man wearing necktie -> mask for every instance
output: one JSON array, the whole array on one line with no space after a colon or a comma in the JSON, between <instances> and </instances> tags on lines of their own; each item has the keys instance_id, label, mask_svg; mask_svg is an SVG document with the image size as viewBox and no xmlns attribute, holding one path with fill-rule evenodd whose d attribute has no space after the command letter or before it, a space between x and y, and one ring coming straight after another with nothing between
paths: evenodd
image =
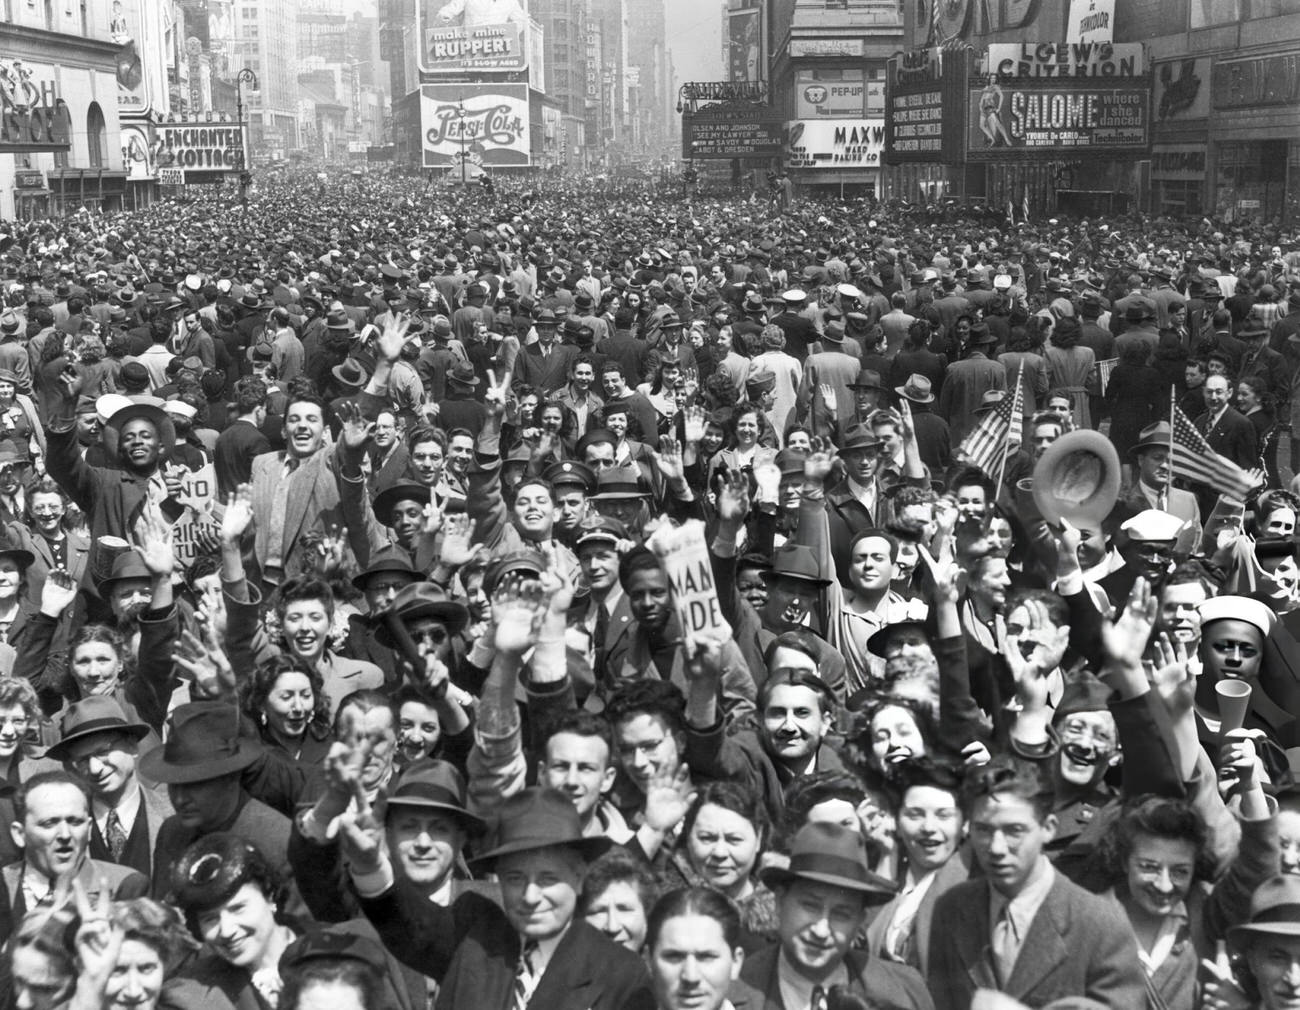
<instances>
[{"instance_id":1,"label":"man wearing necktie","mask_svg":"<svg viewBox=\"0 0 1300 1010\"><path fill-rule=\"evenodd\" d=\"M87 853L91 822L90 801L83 782L63 770L37 773L20 786L14 798L15 821L10 828L15 842L23 851L23 858L0 871L11 914L5 922L18 923L27 912L54 903L56 882L63 876L80 879L93 905L98 905L98 894L106 885L117 900L128 900L148 894L149 880L130 868L90 858Z\"/></svg>"},{"instance_id":2,"label":"man wearing necktie","mask_svg":"<svg viewBox=\"0 0 1300 1010\"><path fill-rule=\"evenodd\" d=\"M913 968L871 956L865 951L851 949L871 908L887 902L896 891L891 882L871 872L861 833L835 823L813 822L800 829L794 839L788 868L771 867L762 872L762 879L776 894L779 941L747 956L729 996L735 1006L778 1008L785 1010L829 1010L840 994L903 1010L930 1010L934 1006L919 973Z\"/></svg>"},{"instance_id":3,"label":"man wearing necktie","mask_svg":"<svg viewBox=\"0 0 1300 1010\"><path fill-rule=\"evenodd\" d=\"M933 920L946 926L932 933L927 975L937 1010L967 1010L977 987L1000 990L1033 1009L1065 996L1086 997L1109 1007L1144 1007L1146 986L1131 933L1119 904L1092 895L1055 870L1043 850L1058 830L1051 789L1034 764L1005 754L967 774L962 793L973 851L985 876L953 887L936 901Z\"/></svg>"},{"instance_id":4,"label":"man wearing necktie","mask_svg":"<svg viewBox=\"0 0 1300 1010\"><path fill-rule=\"evenodd\" d=\"M576 914L578 897L589 862L610 847L607 837L583 837L577 810L563 793L535 786L504 799L495 830L472 866L497 874L502 894L501 906L474 892L463 892L448 908L433 903L408 880L397 879L380 838L381 829L368 815L344 816L341 836L351 875L363 908L387 947L400 961L439 981L438 1010L469 1007L491 1010L607 1010L651 1005L646 967L635 954L606 937Z\"/></svg>"}]
</instances>

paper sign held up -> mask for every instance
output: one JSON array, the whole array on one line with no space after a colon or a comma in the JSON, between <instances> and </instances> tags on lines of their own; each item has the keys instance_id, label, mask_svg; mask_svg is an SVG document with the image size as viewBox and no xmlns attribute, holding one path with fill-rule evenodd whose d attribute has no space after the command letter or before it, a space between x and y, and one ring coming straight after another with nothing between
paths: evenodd
<instances>
[{"instance_id":1,"label":"paper sign held up","mask_svg":"<svg viewBox=\"0 0 1300 1010\"><path fill-rule=\"evenodd\" d=\"M705 537L705 523L691 519L679 527L661 526L650 539L649 544L663 563L669 581L674 606L685 638L692 639L712 638L720 643L732 639L732 630L722 614Z\"/></svg>"}]
</instances>

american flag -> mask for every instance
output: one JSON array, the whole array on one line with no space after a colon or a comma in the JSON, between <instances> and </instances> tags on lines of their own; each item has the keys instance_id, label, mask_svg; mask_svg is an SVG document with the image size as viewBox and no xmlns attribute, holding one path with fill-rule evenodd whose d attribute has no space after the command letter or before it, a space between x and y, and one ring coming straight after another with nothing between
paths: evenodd
<instances>
[{"instance_id":1,"label":"american flag","mask_svg":"<svg viewBox=\"0 0 1300 1010\"><path fill-rule=\"evenodd\" d=\"M1100 393L1104 395L1110 380L1111 375L1118 362L1118 358L1111 358L1098 361L1094 364L1097 368Z\"/></svg>"},{"instance_id":2,"label":"american flag","mask_svg":"<svg viewBox=\"0 0 1300 1010\"><path fill-rule=\"evenodd\" d=\"M1175 477L1207 485L1215 490L1243 501L1257 483L1249 474L1230 460L1212 450L1205 438L1175 404L1172 409L1172 449L1171 468Z\"/></svg>"},{"instance_id":3,"label":"american flag","mask_svg":"<svg viewBox=\"0 0 1300 1010\"><path fill-rule=\"evenodd\" d=\"M1023 422L1023 363L1018 374L1013 395L1004 397L994 409L983 416L976 426L964 439L959 449L959 455L991 477L997 477L1009 448L1009 441L1012 431L1018 434Z\"/></svg>"},{"instance_id":4,"label":"american flag","mask_svg":"<svg viewBox=\"0 0 1300 1010\"><path fill-rule=\"evenodd\" d=\"M1023 221L1027 223L1030 216L1030 203L1027 183L1023 188L1022 205L1022 209Z\"/></svg>"}]
</instances>

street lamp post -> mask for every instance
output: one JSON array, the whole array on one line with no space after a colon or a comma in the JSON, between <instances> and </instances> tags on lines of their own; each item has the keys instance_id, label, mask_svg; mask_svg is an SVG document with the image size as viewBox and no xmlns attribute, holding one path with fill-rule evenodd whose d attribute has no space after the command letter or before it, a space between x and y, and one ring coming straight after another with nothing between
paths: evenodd
<instances>
[{"instance_id":1,"label":"street lamp post","mask_svg":"<svg viewBox=\"0 0 1300 1010\"><path fill-rule=\"evenodd\" d=\"M463 187L466 183L465 136L464 122L466 113L462 97L458 101L457 112L460 149L461 181Z\"/></svg>"},{"instance_id":2,"label":"street lamp post","mask_svg":"<svg viewBox=\"0 0 1300 1010\"><path fill-rule=\"evenodd\" d=\"M247 202L247 188L249 180L248 165L243 109L242 88L247 83L253 91L258 88L258 77L252 69L246 67L239 70L236 76L237 102L237 127L239 131L239 166L240 172L239 183L241 204L246 208Z\"/></svg>"}]
</instances>

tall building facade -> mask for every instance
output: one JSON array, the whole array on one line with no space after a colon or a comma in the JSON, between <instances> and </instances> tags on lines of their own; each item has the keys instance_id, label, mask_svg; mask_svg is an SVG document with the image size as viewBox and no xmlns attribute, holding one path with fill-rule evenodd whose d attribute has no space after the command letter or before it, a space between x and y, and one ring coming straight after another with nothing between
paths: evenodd
<instances>
[{"instance_id":1,"label":"tall building facade","mask_svg":"<svg viewBox=\"0 0 1300 1010\"><path fill-rule=\"evenodd\" d=\"M670 68L670 59L666 43L666 13L663 3L635 2L628 5L628 92L634 152L642 156L674 157L676 152L671 149L672 125L675 121L676 90Z\"/></svg>"},{"instance_id":2,"label":"tall building facade","mask_svg":"<svg viewBox=\"0 0 1300 1010\"><path fill-rule=\"evenodd\" d=\"M232 11L233 38L230 44L231 59L234 66L250 68L258 77L259 90L244 95L244 104L249 121L254 151L276 160L283 160L289 151L298 148L298 27L300 0L234 0Z\"/></svg>"}]
</instances>

